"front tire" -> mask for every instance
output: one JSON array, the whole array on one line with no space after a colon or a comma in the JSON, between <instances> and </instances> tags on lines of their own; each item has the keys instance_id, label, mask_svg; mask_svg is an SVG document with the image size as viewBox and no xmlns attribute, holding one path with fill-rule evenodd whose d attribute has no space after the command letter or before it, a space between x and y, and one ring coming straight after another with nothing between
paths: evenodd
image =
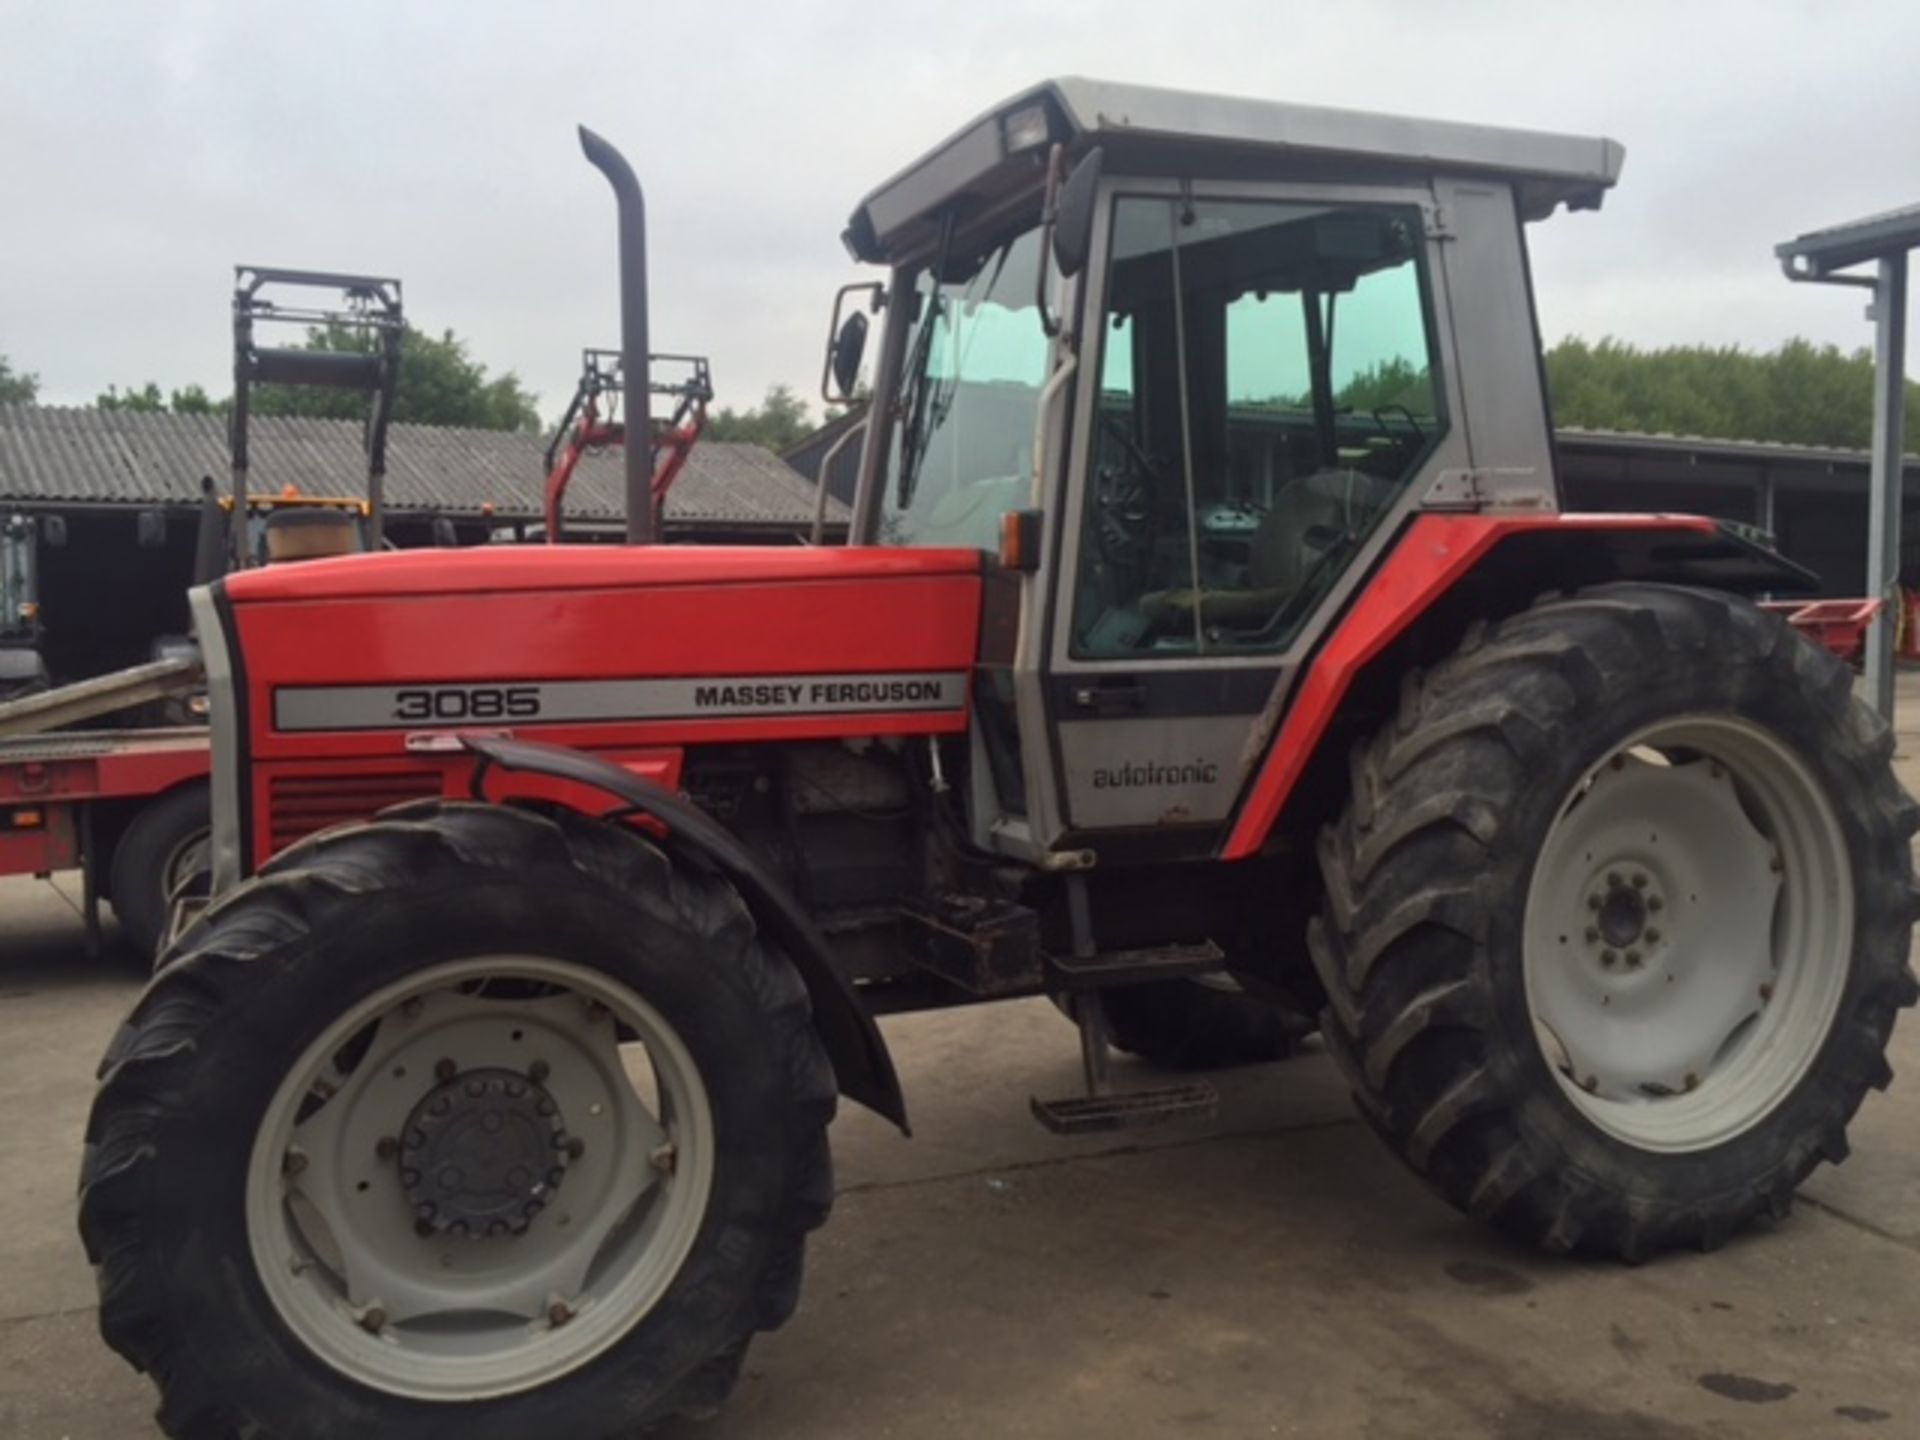
<instances>
[{"instance_id":1,"label":"front tire","mask_svg":"<svg viewBox=\"0 0 1920 1440\"><path fill-rule=\"evenodd\" d=\"M836 1091L799 976L763 939L733 888L703 868L678 865L637 835L567 814L434 802L314 838L279 857L184 935L110 1048L88 1129L79 1222L100 1282L103 1338L161 1386L161 1427L182 1440L365 1435L513 1440L530 1434L629 1437L664 1415L711 1411L731 1387L752 1334L783 1324L797 1301L804 1242L832 1201L826 1135Z\"/></svg>"},{"instance_id":2,"label":"front tire","mask_svg":"<svg viewBox=\"0 0 1920 1440\"><path fill-rule=\"evenodd\" d=\"M1634 584L1554 599L1474 632L1456 655L1406 685L1397 721L1355 751L1350 805L1319 847L1328 902L1309 939L1330 1003L1321 1027L1370 1121L1402 1158L1459 1208L1548 1248L1638 1257L1678 1244L1711 1247L1761 1213L1785 1215L1796 1187L1819 1161L1845 1158L1845 1128L1867 1091L1891 1080L1885 1051L1897 1011L1920 992L1906 961L1916 898L1908 843L1920 814L1892 777L1888 727L1854 699L1848 668L1751 605L1719 594Z\"/></svg>"}]
</instances>

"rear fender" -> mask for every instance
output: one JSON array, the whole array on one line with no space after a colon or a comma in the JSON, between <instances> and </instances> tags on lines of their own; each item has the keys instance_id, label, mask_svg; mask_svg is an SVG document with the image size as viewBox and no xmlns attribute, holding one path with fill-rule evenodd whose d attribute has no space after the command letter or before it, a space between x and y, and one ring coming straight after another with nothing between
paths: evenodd
<instances>
[{"instance_id":1,"label":"rear fender","mask_svg":"<svg viewBox=\"0 0 1920 1440\"><path fill-rule=\"evenodd\" d=\"M1234 861L1258 854L1274 839L1303 836L1333 817L1344 797L1348 749L1393 713L1402 674L1413 665L1428 663L1452 649L1472 620L1513 613L1544 593L1620 581L1683 584L1742 594L1803 593L1819 588L1813 573L1709 518L1679 515L1542 513L1521 515L1424 513L1415 517L1326 634L1276 716L1270 713L1271 738L1219 857Z\"/></svg>"},{"instance_id":2,"label":"rear fender","mask_svg":"<svg viewBox=\"0 0 1920 1440\"><path fill-rule=\"evenodd\" d=\"M579 750L527 741L465 736L464 745L483 759L472 782L478 799L488 767L552 777L612 796L661 827L656 837L672 854L695 857L723 874L737 888L760 925L778 941L801 975L811 998L813 1023L833 1064L841 1093L909 1132L902 1091L887 1045L850 983L837 968L825 939L777 877L730 832L671 790L624 767Z\"/></svg>"}]
</instances>

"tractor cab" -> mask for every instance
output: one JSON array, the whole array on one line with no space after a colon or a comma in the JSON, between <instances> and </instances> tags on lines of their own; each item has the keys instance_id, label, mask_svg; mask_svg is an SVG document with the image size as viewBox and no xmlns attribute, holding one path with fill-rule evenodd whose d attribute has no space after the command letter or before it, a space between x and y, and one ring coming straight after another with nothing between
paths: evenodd
<instances>
[{"instance_id":1,"label":"tractor cab","mask_svg":"<svg viewBox=\"0 0 1920 1440\"><path fill-rule=\"evenodd\" d=\"M1003 853L1060 864L1096 833L1135 832L1163 853L1212 850L1258 757L1262 720L1402 525L1418 510L1555 509L1555 484L1521 222L1599 205L1623 158L1613 142L1060 79L1017 96L974 122L864 199L844 235L852 255L891 268L870 302L884 314L851 543L980 548L995 556L976 694L976 840ZM835 328L828 375L850 380L867 321L862 314Z\"/></svg>"}]
</instances>

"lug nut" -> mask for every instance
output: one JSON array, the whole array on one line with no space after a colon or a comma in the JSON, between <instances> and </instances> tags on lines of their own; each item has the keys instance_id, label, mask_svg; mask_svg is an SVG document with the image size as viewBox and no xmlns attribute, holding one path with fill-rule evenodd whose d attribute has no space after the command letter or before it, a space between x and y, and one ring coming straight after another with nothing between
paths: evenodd
<instances>
[{"instance_id":1,"label":"lug nut","mask_svg":"<svg viewBox=\"0 0 1920 1440\"><path fill-rule=\"evenodd\" d=\"M663 1174L670 1175L674 1172L677 1161L677 1148L671 1142L660 1147L651 1153L649 1160L654 1169Z\"/></svg>"},{"instance_id":2,"label":"lug nut","mask_svg":"<svg viewBox=\"0 0 1920 1440\"><path fill-rule=\"evenodd\" d=\"M1597 1075L1588 1075L1579 1081L1581 1088L1589 1093L1596 1093L1598 1088Z\"/></svg>"},{"instance_id":3,"label":"lug nut","mask_svg":"<svg viewBox=\"0 0 1920 1440\"><path fill-rule=\"evenodd\" d=\"M1609 871L1606 878L1610 888L1618 888L1623 884L1620 874L1616 871Z\"/></svg>"},{"instance_id":4,"label":"lug nut","mask_svg":"<svg viewBox=\"0 0 1920 1440\"><path fill-rule=\"evenodd\" d=\"M1773 873L1778 874L1782 873L1784 868L1783 861L1779 853L1774 853L1770 859L1770 869Z\"/></svg>"},{"instance_id":5,"label":"lug nut","mask_svg":"<svg viewBox=\"0 0 1920 1440\"><path fill-rule=\"evenodd\" d=\"M574 1312L564 1302L556 1301L548 1307L547 1316L551 1325L556 1328L564 1325L574 1318Z\"/></svg>"},{"instance_id":6,"label":"lug nut","mask_svg":"<svg viewBox=\"0 0 1920 1440\"><path fill-rule=\"evenodd\" d=\"M1661 933L1657 928L1649 927L1645 933L1645 938L1649 944L1658 943L1661 939Z\"/></svg>"},{"instance_id":7,"label":"lug nut","mask_svg":"<svg viewBox=\"0 0 1920 1440\"><path fill-rule=\"evenodd\" d=\"M1664 905L1663 899L1657 894L1648 897L1647 906L1649 911L1657 913L1663 909Z\"/></svg>"},{"instance_id":8,"label":"lug nut","mask_svg":"<svg viewBox=\"0 0 1920 1440\"><path fill-rule=\"evenodd\" d=\"M1635 949L1629 949L1625 954L1625 961L1628 967L1634 969L1641 968L1642 958L1639 951Z\"/></svg>"},{"instance_id":9,"label":"lug nut","mask_svg":"<svg viewBox=\"0 0 1920 1440\"><path fill-rule=\"evenodd\" d=\"M1594 894L1587 897L1587 905L1590 910L1597 911L1601 908L1602 902L1600 895Z\"/></svg>"},{"instance_id":10,"label":"lug nut","mask_svg":"<svg viewBox=\"0 0 1920 1440\"><path fill-rule=\"evenodd\" d=\"M416 1235L422 1238L431 1237L434 1233L434 1228L429 1220L422 1218L417 1218L414 1224L414 1228Z\"/></svg>"},{"instance_id":11,"label":"lug nut","mask_svg":"<svg viewBox=\"0 0 1920 1440\"><path fill-rule=\"evenodd\" d=\"M1631 878L1631 885L1637 889L1644 888L1648 882L1648 877L1643 873L1636 872Z\"/></svg>"},{"instance_id":12,"label":"lug nut","mask_svg":"<svg viewBox=\"0 0 1920 1440\"><path fill-rule=\"evenodd\" d=\"M1585 931L1585 938L1588 943L1597 943L1600 938L1600 933L1598 929L1590 926Z\"/></svg>"},{"instance_id":13,"label":"lug nut","mask_svg":"<svg viewBox=\"0 0 1920 1440\"><path fill-rule=\"evenodd\" d=\"M1604 967L1608 968L1612 968L1618 959L1616 952L1611 949L1604 949L1601 954L1601 962Z\"/></svg>"},{"instance_id":14,"label":"lug nut","mask_svg":"<svg viewBox=\"0 0 1920 1440\"><path fill-rule=\"evenodd\" d=\"M1699 1086L1699 1078L1696 1072L1690 1071L1685 1074L1683 1081L1683 1088L1690 1093Z\"/></svg>"},{"instance_id":15,"label":"lug nut","mask_svg":"<svg viewBox=\"0 0 1920 1440\"><path fill-rule=\"evenodd\" d=\"M449 1057L444 1057L435 1062L434 1073L437 1079L444 1083L453 1079L458 1073L458 1068L455 1061Z\"/></svg>"},{"instance_id":16,"label":"lug nut","mask_svg":"<svg viewBox=\"0 0 1920 1440\"><path fill-rule=\"evenodd\" d=\"M382 1160L391 1160L397 1155L400 1149L400 1142L395 1137L387 1136L381 1138L376 1144L376 1156Z\"/></svg>"},{"instance_id":17,"label":"lug nut","mask_svg":"<svg viewBox=\"0 0 1920 1440\"><path fill-rule=\"evenodd\" d=\"M387 1324L387 1313L381 1308L375 1305L363 1312L358 1318L359 1325L370 1334L379 1335Z\"/></svg>"},{"instance_id":18,"label":"lug nut","mask_svg":"<svg viewBox=\"0 0 1920 1440\"><path fill-rule=\"evenodd\" d=\"M550 1074L550 1066L543 1060L537 1059L529 1066L528 1077L534 1084L543 1084Z\"/></svg>"},{"instance_id":19,"label":"lug nut","mask_svg":"<svg viewBox=\"0 0 1920 1440\"><path fill-rule=\"evenodd\" d=\"M1763 1002L1769 1001L1773 998L1774 992L1774 985L1770 982L1764 982L1759 987L1759 995Z\"/></svg>"},{"instance_id":20,"label":"lug nut","mask_svg":"<svg viewBox=\"0 0 1920 1440\"><path fill-rule=\"evenodd\" d=\"M578 1137L569 1137L565 1143L565 1152L571 1160L578 1160L583 1156L586 1148L584 1140Z\"/></svg>"},{"instance_id":21,"label":"lug nut","mask_svg":"<svg viewBox=\"0 0 1920 1440\"><path fill-rule=\"evenodd\" d=\"M423 1009L423 1002L420 997L415 996L404 1001L401 1007L402 1016L409 1020L417 1019Z\"/></svg>"},{"instance_id":22,"label":"lug nut","mask_svg":"<svg viewBox=\"0 0 1920 1440\"><path fill-rule=\"evenodd\" d=\"M307 1169L309 1161L307 1155L297 1148L290 1148L283 1157L283 1174L290 1177L299 1175Z\"/></svg>"}]
</instances>

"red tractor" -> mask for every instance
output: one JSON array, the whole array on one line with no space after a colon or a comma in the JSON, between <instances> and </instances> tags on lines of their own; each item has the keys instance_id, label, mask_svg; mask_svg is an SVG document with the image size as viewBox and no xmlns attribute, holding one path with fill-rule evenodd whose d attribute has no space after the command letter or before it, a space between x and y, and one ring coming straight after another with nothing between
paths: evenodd
<instances>
[{"instance_id":1,"label":"red tractor","mask_svg":"<svg viewBox=\"0 0 1920 1440\"><path fill-rule=\"evenodd\" d=\"M1917 986L1908 966L1917 810L1891 776L1889 730L1854 698L1848 668L1743 597L1805 588L1805 572L1707 519L1560 511L1525 250L1525 222L1599 205L1623 159L1613 143L1063 80L994 108L862 201L845 236L855 258L888 268L829 351L841 393L858 374L869 312L883 316L851 542L790 550L572 546L360 555L238 574L194 594L214 713L215 899L182 933L110 1049L89 1127L80 1212L108 1342L155 1380L174 1436L622 1436L725 1397L752 1337L793 1313L806 1241L834 1197L826 1134L839 1095L907 1126L878 1014L1048 994L1080 1027L1088 1093L1034 1105L1060 1131L1133 1126L1214 1103L1203 1080L1115 1094L1109 1045L1186 1068L1274 1053L1315 1024L1381 1138L1458 1208L1548 1249L1630 1257L1722 1241L1846 1151L1845 1131ZM622 199L624 385L649 394L639 187L620 158L585 137ZM651 455L627 445L630 540L652 538Z\"/></svg>"}]
</instances>

